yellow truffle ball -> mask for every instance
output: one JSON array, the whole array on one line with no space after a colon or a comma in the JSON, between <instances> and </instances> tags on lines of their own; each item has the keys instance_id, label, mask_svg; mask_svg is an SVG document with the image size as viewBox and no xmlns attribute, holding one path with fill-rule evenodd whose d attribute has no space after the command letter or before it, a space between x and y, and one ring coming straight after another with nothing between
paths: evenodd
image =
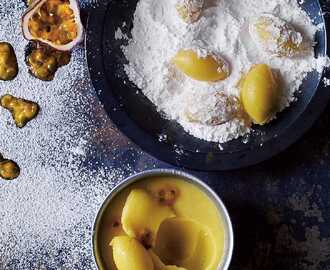
<instances>
[{"instance_id":1,"label":"yellow truffle ball","mask_svg":"<svg viewBox=\"0 0 330 270\"><path fill-rule=\"evenodd\" d=\"M242 80L240 85L241 95L241 100L244 108L248 115L252 118L253 122L260 125L264 125L272 119L278 110L281 92L277 81L275 76L273 72L269 66L265 64L258 64L251 68L250 70Z\"/></svg>"},{"instance_id":2,"label":"yellow truffle ball","mask_svg":"<svg viewBox=\"0 0 330 270\"><path fill-rule=\"evenodd\" d=\"M226 79L230 75L228 63L222 58L218 56L214 56L213 54L209 54L205 56L200 56L193 50L189 49L187 50L181 50L177 53L173 59L173 62L177 68L189 77L195 80L202 81L213 82Z\"/></svg>"}]
</instances>

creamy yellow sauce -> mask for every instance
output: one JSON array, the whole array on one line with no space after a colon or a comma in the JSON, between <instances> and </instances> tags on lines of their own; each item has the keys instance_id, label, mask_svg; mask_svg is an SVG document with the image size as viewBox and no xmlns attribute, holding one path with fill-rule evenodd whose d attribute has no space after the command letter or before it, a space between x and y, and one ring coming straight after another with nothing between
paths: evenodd
<instances>
[{"instance_id":1,"label":"creamy yellow sauce","mask_svg":"<svg viewBox=\"0 0 330 270\"><path fill-rule=\"evenodd\" d=\"M146 190L151 193L161 187L169 187L175 189L178 193L176 200L171 206L176 216L180 218L187 218L195 221L200 224L203 229L202 241L199 242L197 256L177 266L184 267L188 270L216 270L222 259L224 251L224 232L223 223L217 207L204 191L197 186L179 178L169 177L152 177L133 184L128 187L115 196L103 214L95 239L95 252L97 263L101 270L117 270L113 260L113 253L112 248L109 244L114 237L125 234L120 223L123 208L127 198L131 190L138 188Z\"/></svg>"}]
</instances>

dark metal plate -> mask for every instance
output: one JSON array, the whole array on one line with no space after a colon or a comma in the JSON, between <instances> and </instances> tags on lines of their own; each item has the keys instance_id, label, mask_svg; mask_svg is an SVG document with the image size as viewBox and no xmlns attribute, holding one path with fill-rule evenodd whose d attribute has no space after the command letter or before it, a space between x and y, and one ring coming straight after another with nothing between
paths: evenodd
<instances>
[{"instance_id":1,"label":"dark metal plate","mask_svg":"<svg viewBox=\"0 0 330 270\"><path fill-rule=\"evenodd\" d=\"M202 141L185 132L182 127L175 122L164 119L156 110L152 103L144 96L134 84L129 81L124 71L123 65L127 62L120 48L123 44L123 40L115 40L115 30L126 22L125 33L129 36L137 0L124 1L120 0L102 2L97 9L91 11L88 22L86 40L87 59L92 82L105 109L112 120L123 133L144 150L161 160L174 164L181 167L208 171L225 170L249 166L267 159L281 152L304 134L318 117L327 104L330 97L330 92L322 88L321 77L317 72L310 73L304 81L297 96L298 100L291 107L280 114L277 120L263 127L257 127L246 144L244 137L222 145L223 150L220 149L218 144ZM325 21L324 20L319 2L315 0L305 0L302 5L316 25ZM327 54L327 43L326 26L316 33L315 53L322 56ZM166 134L167 140L160 140L160 136Z\"/></svg>"}]
</instances>

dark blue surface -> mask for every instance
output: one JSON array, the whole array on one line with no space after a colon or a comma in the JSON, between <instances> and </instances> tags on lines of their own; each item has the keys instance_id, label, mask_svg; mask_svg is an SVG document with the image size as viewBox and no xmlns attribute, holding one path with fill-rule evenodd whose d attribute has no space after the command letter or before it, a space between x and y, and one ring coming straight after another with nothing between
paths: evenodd
<instances>
[{"instance_id":1,"label":"dark blue surface","mask_svg":"<svg viewBox=\"0 0 330 270\"><path fill-rule=\"evenodd\" d=\"M330 107L328 106L322 116L304 136L284 152L269 160L249 168L226 172L212 173L187 171L200 177L212 187L222 198L229 210L233 221L235 234L235 246L233 262L230 270L278 270L282 269L299 270L330 270L330 134ZM115 150L111 148L110 140L95 145L96 149L100 150L95 158L103 161L108 167L118 167L127 166L127 176L132 170L139 171L156 167L172 167L172 166L159 161L144 153L136 145L127 145L125 136L119 135L123 142L119 148ZM321 88L327 95L330 89Z\"/></svg>"},{"instance_id":2,"label":"dark blue surface","mask_svg":"<svg viewBox=\"0 0 330 270\"><path fill-rule=\"evenodd\" d=\"M309 74L301 86L301 92L297 94L298 100L291 107L280 114L277 120L263 127L254 127L256 131L249 135L248 143L243 142L246 138L242 138L223 144L221 151L217 143L211 143L200 140L186 133L180 125L175 122L164 119L156 110L154 106L127 77L124 68L126 60L120 47L128 41L116 40L114 34L117 28L121 27L126 34L130 37L130 30L133 26L132 20L137 0L134 1L106 1L97 9L93 10L88 23L88 30L86 41L87 57L93 84L98 91L98 95L110 117L123 133L136 143L143 149L159 159L183 167L201 170L224 170L243 167L262 161L280 152L299 138L312 124L322 111L330 98L330 94L318 88L320 77L316 71ZM318 1L308 0L301 5L309 14L316 25L323 22ZM317 32L315 51L316 55L325 55L327 44L325 28ZM166 140L159 141L160 135L166 135ZM122 27L124 21L126 26ZM97 52L93 49L97 47Z\"/></svg>"}]
</instances>

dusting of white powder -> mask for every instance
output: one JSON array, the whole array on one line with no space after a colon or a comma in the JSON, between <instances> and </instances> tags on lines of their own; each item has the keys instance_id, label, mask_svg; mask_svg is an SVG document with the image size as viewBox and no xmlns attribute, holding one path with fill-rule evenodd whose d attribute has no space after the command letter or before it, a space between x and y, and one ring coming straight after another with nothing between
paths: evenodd
<instances>
[{"instance_id":1,"label":"dusting of white powder","mask_svg":"<svg viewBox=\"0 0 330 270\"><path fill-rule=\"evenodd\" d=\"M86 162L95 156L91 146L96 146L106 135L111 137L114 133L103 110L98 106L97 99L90 84L83 47L76 48L73 53L71 63L67 66L60 68L52 82L43 82L32 77L28 72L24 59L26 42L21 34L20 19L26 8L24 1L2 0L0 4L0 40L10 42L15 49L19 66L19 75L12 81L0 83L0 95L8 93L37 102L41 108L40 114L23 129L17 129L8 111L0 108L0 152L7 158L15 160L21 168L21 176L13 181L0 180L0 270L54 269L69 270L96 269L92 258L91 242L92 224L99 207L113 186L134 170L123 163L121 169L113 168L110 161L107 165ZM97 3L91 0L80 3L85 5ZM116 151L115 144L112 149Z\"/></svg>"},{"instance_id":2,"label":"dusting of white powder","mask_svg":"<svg viewBox=\"0 0 330 270\"><path fill-rule=\"evenodd\" d=\"M116 40L120 40L124 39L127 40L128 38L126 34L122 32L123 31L119 28L118 28L115 33L115 38Z\"/></svg>"},{"instance_id":3,"label":"dusting of white powder","mask_svg":"<svg viewBox=\"0 0 330 270\"><path fill-rule=\"evenodd\" d=\"M323 78L323 83L325 87L329 87L330 85L330 79L326 77Z\"/></svg>"},{"instance_id":4,"label":"dusting of white powder","mask_svg":"<svg viewBox=\"0 0 330 270\"><path fill-rule=\"evenodd\" d=\"M222 91L228 95L240 96L237 84L243 74L247 72L253 64L262 63L267 63L275 70L279 70L284 80L283 93L280 106L282 110L295 100L294 94L299 88L307 73L315 69L320 73L330 60L325 57L314 58L314 53L312 47L303 57L289 58L280 58L268 56L257 49L249 34L248 27L250 21L263 13L271 13L290 23L299 29L309 41L313 41L318 27L313 25L309 17L298 5L296 1L274 0L216 0L212 5L207 7L199 21L191 25L184 23L179 17L175 8L176 0L140 0L135 11L134 24L132 31L132 38L127 46L123 47L123 51L129 62L125 69L128 76L156 106L158 110L166 115L170 119L178 121L186 131L196 137L209 141L222 143L246 134L250 131L241 120L237 118L218 126L210 126L189 122L181 115L188 95L195 98L195 104L201 102L201 92L212 94L217 91ZM170 62L178 50L184 48L191 48L196 49L199 55L204 55L208 52L214 52L221 55L231 64L231 76L223 81L211 84L192 80L176 70Z\"/></svg>"}]
</instances>

